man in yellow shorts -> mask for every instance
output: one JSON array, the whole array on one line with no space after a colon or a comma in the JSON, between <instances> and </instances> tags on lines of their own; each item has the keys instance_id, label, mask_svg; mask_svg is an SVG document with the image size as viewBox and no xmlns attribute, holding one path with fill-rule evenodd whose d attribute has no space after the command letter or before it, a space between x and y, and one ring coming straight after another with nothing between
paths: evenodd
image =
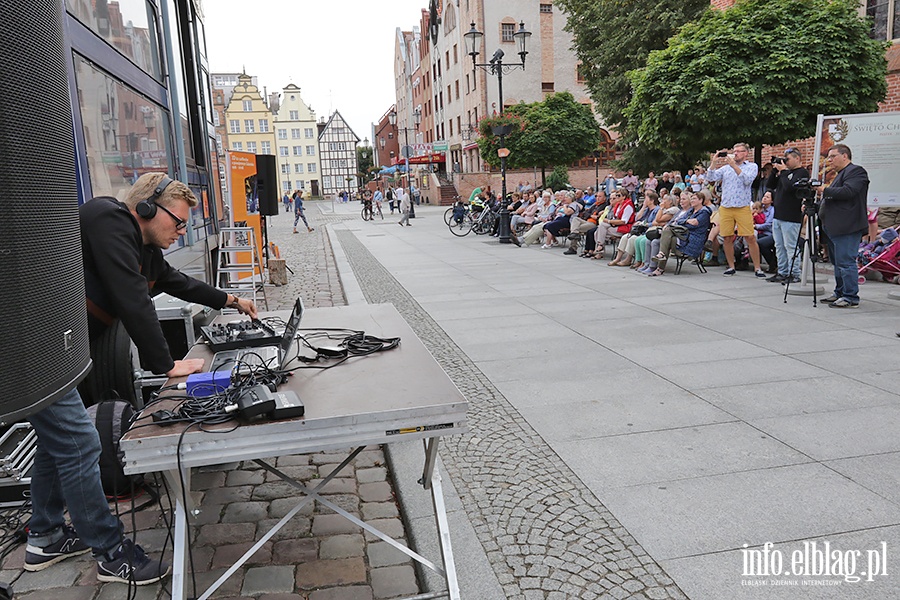
<instances>
[{"instance_id":1,"label":"man in yellow shorts","mask_svg":"<svg viewBox=\"0 0 900 600\"><path fill-rule=\"evenodd\" d=\"M752 195L752 184L758 173L758 166L748 159L749 147L746 143L736 143L730 151L726 149L720 150L716 155L711 169L706 173L706 181L722 181L722 200L719 208L720 230L724 238L724 249L728 265L724 275L731 276L735 274L734 238L736 234L744 238L750 253L756 277L765 279L766 273L760 269L760 253L756 238L751 209Z\"/></svg>"}]
</instances>

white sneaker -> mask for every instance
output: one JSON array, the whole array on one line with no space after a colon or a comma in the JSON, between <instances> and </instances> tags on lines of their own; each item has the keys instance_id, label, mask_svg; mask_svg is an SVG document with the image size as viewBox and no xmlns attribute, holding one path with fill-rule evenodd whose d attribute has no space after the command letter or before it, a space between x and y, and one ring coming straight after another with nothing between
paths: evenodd
<instances>
[{"instance_id":1,"label":"white sneaker","mask_svg":"<svg viewBox=\"0 0 900 600\"><path fill-rule=\"evenodd\" d=\"M552 248L552 245L546 244L542 244L541 248L543 249L547 249Z\"/></svg>"}]
</instances>

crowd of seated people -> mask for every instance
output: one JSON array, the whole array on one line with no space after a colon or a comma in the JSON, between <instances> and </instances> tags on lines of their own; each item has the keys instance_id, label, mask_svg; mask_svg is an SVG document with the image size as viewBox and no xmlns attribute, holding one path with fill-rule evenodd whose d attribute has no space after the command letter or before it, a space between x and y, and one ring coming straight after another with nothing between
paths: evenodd
<instances>
[{"instance_id":1,"label":"crowd of seated people","mask_svg":"<svg viewBox=\"0 0 900 600\"><path fill-rule=\"evenodd\" d=\"M607 266L626 267L645 275L657 277L663 275L673 256L701 261L704 266L719 266L724 239L732 238L739 269L750 268L750 258L744 237L720 230L718 208L720 190L706 178L706 169L699 165L685 174L673 171L657 176L650 172L644 180L630 172L628 188L613 176L606 178L597 189L555 191L526 188L512 194L508 207L511 214L511 240L519 246L538 245L544 250L560 246L564 239L568 241L564 254L599 260L605 258L609 243L613 252ZM774 209L772 191L766 187L766 171L760 174L760 189L754 188L753 219L756 242L769 273L777 273L777 259L773 228ZM900 210L871 218L872 238L885 228L900 225ZM492 206L489 196L485 204Z\"/></svg>"}]
</instances>

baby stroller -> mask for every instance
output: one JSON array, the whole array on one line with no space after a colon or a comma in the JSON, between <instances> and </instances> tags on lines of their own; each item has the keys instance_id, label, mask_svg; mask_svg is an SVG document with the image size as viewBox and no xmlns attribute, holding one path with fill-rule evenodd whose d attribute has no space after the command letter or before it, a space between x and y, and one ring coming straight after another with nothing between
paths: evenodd
<instances>
[{"instance_id":1,"label":"baby stroller","mask_svg":"<svg viewBox=\"0 0 900 600\"><path fill-rule=\"evenodd\" d=\"M870 270L880 272L886 282L900 283L900 235L897 228L888 228L881 232L875 242L861 245L858 256L859 276L859 283L865 283L865 274Z\"/></svg>"}]
</instances>

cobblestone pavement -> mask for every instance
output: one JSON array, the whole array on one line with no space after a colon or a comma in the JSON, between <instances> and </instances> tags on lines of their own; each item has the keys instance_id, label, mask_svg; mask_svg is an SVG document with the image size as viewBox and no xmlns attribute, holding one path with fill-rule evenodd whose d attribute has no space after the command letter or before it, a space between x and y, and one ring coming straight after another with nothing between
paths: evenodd
<instances>
[{"instance_id":1,"label":"cobblestone pavement","mask_svg":"<svg viewBox=\"0 0 900 600\"><path fill-rule=\"evenodd\" d=\"M657 599L686 598L679 588L498 391L490 381L350 231L338 231L338 238L369 303L393 303L469 401L469 434L445 438L441 457L459 493L469 518L508 598L524 599L607 598Z\"/></svg>"},{"instance_id":2,"label":"cobblestone pavement","mask_svg":"<svg viewBox=\"0 0 900 600\"><path fill-rule=\"evenodd\" d=\"M409 558L317 503L305 507L211 597L216 598L274 600L370 600L417 594L420 590ZM293 488L251 462L202 468L193 477L193 493L204 509L193 521L192 550L198 591L205 589L253 545L254 541L298 502ZM283 214L270 219L269 236L294 272L286 286L267 288L270 310L290 308L299 294L310 308L346 304L324 224L350 218L322 215L313 202L306 214L315 231L292 234L292 215ZM332 502L405 543L405 532L381 448L367 448L321 492ZM38 573L23 573L24 548L23 544L4 560L0 581L13 582L17 600L123 600L129 597L127 585L97 583L95 562L87 555L70 559ZM329 452L277 458L276 467L306 484L313 484L346 457L347 452ZM162 510L154 508L121 517L128 532L137 531L136 541L154 556L167 544L167 532ZM160 600L169 597L169 578L164 585L145 586L136 590L135 600Z\"/></svg>"}]
</instances>

